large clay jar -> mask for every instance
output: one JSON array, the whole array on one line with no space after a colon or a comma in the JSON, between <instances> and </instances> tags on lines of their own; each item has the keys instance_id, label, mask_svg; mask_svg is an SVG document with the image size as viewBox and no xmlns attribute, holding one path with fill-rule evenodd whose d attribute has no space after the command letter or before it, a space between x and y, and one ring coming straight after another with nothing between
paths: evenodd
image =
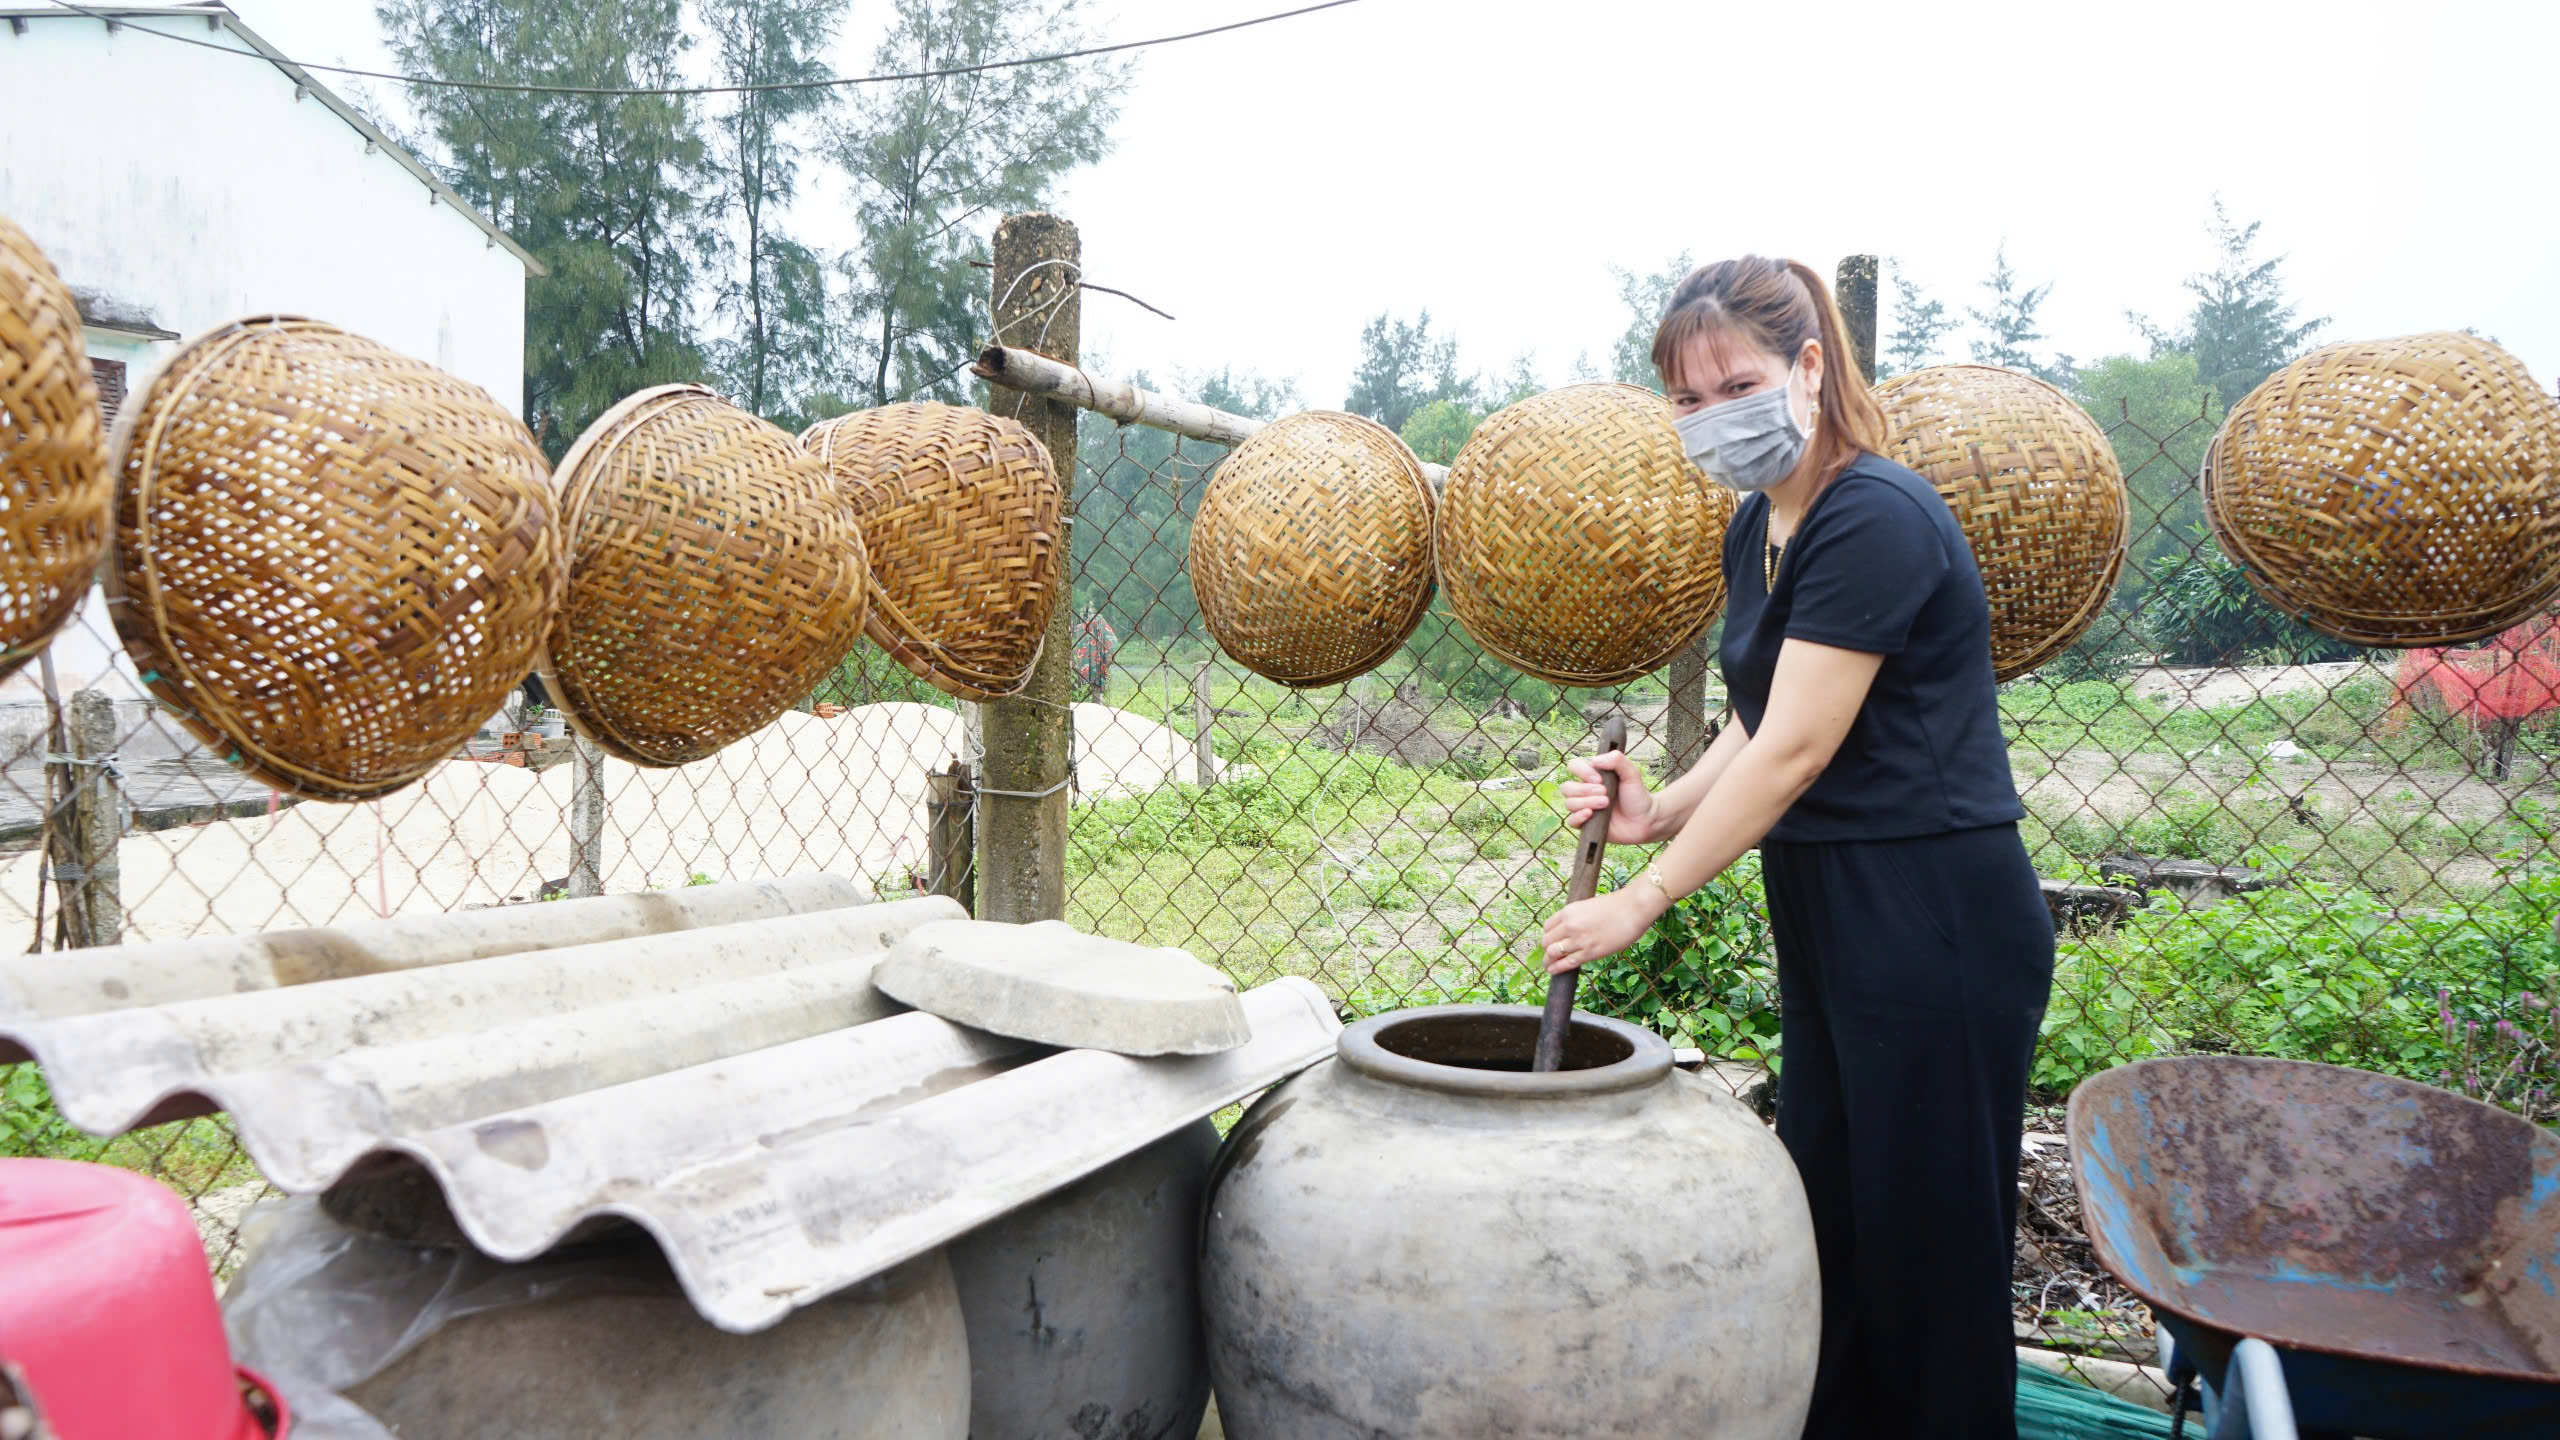
<instances>
[{"instance_id":1,"label":"large clay jar","mask_svg":"<svg viewBox=\"0 0 2560 1440\"><path fill-rule=\"evenodd\" d=\"M1539 1012L1528 1007L1452 1006L1382 1015L1344 1029L1336 1056L1266 1094L1230 1134L1212 1177L1202 1263L1203 1298L1219 1412L1231 1440L1316 1440L1320 1437L1677 1436L1692 1440L1795 1440L1806 1417L1818 1346L1819 1294L1812 1230L1800 1181L1781 1146L1740 1103L1674 1068L1666 1042L1632 1025L1577 1014L1560 1072L1528 1074Z\"/></svg>"},{"instance_id":2,"label":"large clay jar","mask_svg":"<svg viewBox=\"0 0 2560 1440\"><path fill-rule=\"evenodd\" d=\"M768 1331L744 1336L724 1333L699 1317L681 1293L592 1294L493 1309L451 1323L346 1395L403 1437L510 1437L514 1440L694 1440L713 1435L752 1435L779 1440L959 1440L967 1434L966 1344L946 1260L936 1252L799 1310Z\"/></svg>"},{"instance_id":3,"label":"large clay jar","mask_svg":"<svg viewBox=\"0 0 2560 1440\"><path fill-rule=\"evenodd\" d=\"M1210 1395L1196 1287L1201 1193L1219 1144L1215 1127L1204 1120L952 1242L947 1251L967 1332L971 1377L970 1433L978 1440L1089 1440L1093 1437L1194 1437Z\"/></svg>"},{"instance_id":4,"label":"large clay jar","mask_svg":"<svg viewBox=\"0 0 2560 1440\"><path fill-rule=\"evenodd\" d=\"M459 1244L417 1243L453 1223L432 1193L417 1204L378 1208L332 1204L357 1223L347 1225L309 1200L289 1201L274 1218L251 1217L260 1234L223 1300L234 1353L277 1383L305 1419L338 1412L356 1435L377 1433L354 1423L367 1416L402 1440L702 1440L719 1435L764 1440L965 1440L970 1426L967 1337L945 1252L937 1249L808 1304L758 1334L725 1333L698 1315L656 1245L631 1226L611 1226L524 1263L501 1263Z\"/></svg>"}]
</instances>

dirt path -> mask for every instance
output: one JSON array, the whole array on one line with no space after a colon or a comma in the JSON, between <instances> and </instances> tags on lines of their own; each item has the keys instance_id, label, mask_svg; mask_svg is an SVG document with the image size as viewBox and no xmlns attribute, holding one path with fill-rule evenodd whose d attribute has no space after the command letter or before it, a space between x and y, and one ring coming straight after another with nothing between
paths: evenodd
<instances>
[{"instance_id":1,"label":"dirt path","mask_svg":"<svg viewBox=\"0 0 2560 1440\"><path fill-rule=\"evenodd\" d=\"M2396 671L2390 664L2367 661L2347 661L2294 666L2200 667L2153 667L2137 672L2130 681L2133 692L2169 708L2193 706L2209 708L2245 705L2259 698L2307 691L2328 691L2357 680L2370 679L2386 685L2392 683Z\"/></svg>"},{"instance_id":2,"label":"dirt path","mask_svg":"<svg viewBox=\"0 0 2560 1440\"><path fill-rule=\"evenodd\" d=\"M2184 757L2157 753L2113 754L2100 749L2067 752L2040 776L2033 757L2021 755L2016 779L2023 799L2050 818L2052 805L2066 805L2093 818L2118 822L2158 810L2164 797L2183 791L2222 802L2297 800L2327 821L2404 824L2413 812L2473 824L2513 814L2516 798L2538 787L2512 784L2504 788L2457 769L2400 769L2364 762L2330 761L2310 756L2262 762L2242 755Z\"/></svg>"}]
</instances>

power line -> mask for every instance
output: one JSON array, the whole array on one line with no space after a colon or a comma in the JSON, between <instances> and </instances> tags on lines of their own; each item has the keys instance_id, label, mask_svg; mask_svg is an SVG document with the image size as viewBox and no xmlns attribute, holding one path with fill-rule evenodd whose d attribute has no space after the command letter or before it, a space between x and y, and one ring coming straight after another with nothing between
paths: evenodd
<instances>
[{"instance_id":1,"label":"power line","mask_svg":"<svg viewBox=\"0 0 2560 1440\"><path fill-rule=\"evenodd\" d=\"M714 95L806 90L952 77L1075 59L1171 44L1258 26L1351 4L1358 0L1324 0L1320 3L1189 32L967 66L876 75L747 85L646 88L590 87L463 81L282 60L299 69L417 86L494 92L625 97ZM48 0L58 8L182 44L278 62L256 52L154 29L68 0Z\"/></svg>"}]
</instances>

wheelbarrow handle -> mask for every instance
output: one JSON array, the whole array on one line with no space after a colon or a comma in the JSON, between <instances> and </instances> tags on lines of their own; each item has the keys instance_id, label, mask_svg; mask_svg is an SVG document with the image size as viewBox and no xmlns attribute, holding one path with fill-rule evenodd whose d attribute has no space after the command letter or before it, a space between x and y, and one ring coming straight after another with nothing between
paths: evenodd
<instances>
[{"instance_id":1,"label":"wheelbarrow handle","mask_svg":"<svg viewBox=\"0 0 2560 1440\"><path fill-rule=\"evenodd\" d=\"M2278 1352L2264 1340L2246 1338L2236 1344L2225 1377L2221 1404L2222 1414L2229 1417L2230 1435L2251 1440L2299 1440L2296 1422ZM2218 1436L2227 1428L2219 1415L2214 1433Z\"/></svg>"},{"instance_id":2,"label":"wheelbarrow handle","mask_svg":"<svg viewBox=\"0 0 2560 1440\"><path fill-rule=\"evenodd\" d=\"M2243 1338L2237 1342L2226 1365L2223 1383L2217 1390L2203 1386L2202 1378L2177 1350L2165 1325L2159 1333L2161 1367L2180 1391L2180 1404L2173 1420L2173 1436L2183 1437L2184 1395L2189 1382L2207 1390L2207 1440L2299 1440L2299 1433L2279 1353L2263 1339Z\"/></svg>"},{"instance_id":3,"label":"wheelbarrow handle","mask_svg":"<svg viewBox=\"0 0 2560 1440\"><path fill-rule=\"evenodd\" d=\"M1607 834L1618 792L1618 774L1612 770L1603 772L1599 780L1608 804L1590 814L1581 828L1567 891L1568 904L1595 896ZM1580 968L1550 977L1533 1060L1533 1072L1549 1072L1559 1069L1580 976ZM1600 754L1624 751L1627 735L1624 717L1612 715L1601 725Z\"/></svg>"}]
</instances>

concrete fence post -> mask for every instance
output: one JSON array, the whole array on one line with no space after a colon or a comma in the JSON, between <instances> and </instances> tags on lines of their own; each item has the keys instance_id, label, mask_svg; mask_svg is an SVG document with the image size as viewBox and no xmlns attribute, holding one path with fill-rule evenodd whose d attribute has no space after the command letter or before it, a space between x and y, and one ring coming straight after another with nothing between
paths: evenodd
<instances>
[{"instance_id":1,"label":"concrete fence post","mask_svg":"<svg viewBox=\"0 0 2560 1440\"><path fill-rule=\"evenodd\" d=\"M1014 923L1064 918L1064 864L1072 755L1072 605L1055 605L1041 656L1022 695L980 704L973 730L980 752L977 798L977 877L983 919ZM994 232L992 290L993 344L1021 347L1072 367L1080 358L1080 243L1076 226L1055 214L1008 215ZM1046 447L1068 498L1062 512L1066 573L1072 576L1079 409L1064 401L990 385L989 410L1021 421Z\"/></svg>"},{"instance_id":2,"label":"concrete fence post","mask_svg":"<svg viewBox=\"0 0 2560 1440\"><path fill-rule=\"evenodd\" d=\"M587 739L573 736L573 784L569 815L572 848L570 870L565 889L568 898L588 898L603 894L601 844L607 806L604 790L604 756L600 747Z\"/></svg>"}]
</instances>

